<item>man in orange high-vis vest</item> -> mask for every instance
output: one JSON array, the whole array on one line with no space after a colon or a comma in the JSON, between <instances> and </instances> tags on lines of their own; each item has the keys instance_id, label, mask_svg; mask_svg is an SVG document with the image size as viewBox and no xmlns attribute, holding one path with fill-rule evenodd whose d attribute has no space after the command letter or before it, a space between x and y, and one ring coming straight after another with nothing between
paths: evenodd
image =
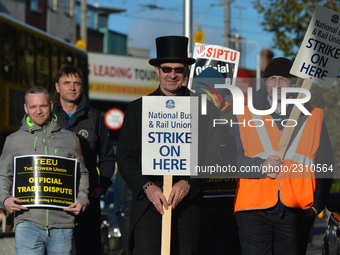
<instances>
[{"instance_id":1,"label":"man in orange high-vis vest","mask_svg":"<svg viewBox=\"0 0 340 255\"><path fill-rule=\"evenodd\" d=\"M331 187L334 158L329 137L323 118L323 110L307 103L303 106L312 114L307 116L301 113L286 152L283 159L275 155L284 127L292 109L293 105L288 105L286 109L286 115L281 115L281 88L294 86L297 78L289 73L292 63L288 58L276 58L269 63L263 76L267 84L254 94L253 103L254 108L258 110L266 110L276 105L274 100L277 92L277 106L275 112L267 115L257 115L253 113L246 107L243 115L237 115L237 124L232 126L231 133L235 138L237 145L237 165L239 176L236 193L235 208L236 217L239 228L239 234L243 255L264 254L300 255L306 253L309 235L315 216L323 210ZM274 177L268 174L276 170L278 171ZM287 98L297 96L287 94Z\"/></svg>"}]
</instances>

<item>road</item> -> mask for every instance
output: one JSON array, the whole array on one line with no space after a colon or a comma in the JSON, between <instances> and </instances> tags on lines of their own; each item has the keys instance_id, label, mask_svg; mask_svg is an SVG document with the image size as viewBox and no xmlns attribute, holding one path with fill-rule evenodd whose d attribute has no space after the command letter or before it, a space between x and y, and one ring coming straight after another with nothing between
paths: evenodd
<instances>
[{"instance_id":1,"label":"road","mask_svg":"<svg viewBox=\"0 0 340 255\"><path fill-rule=\"evenodd\" d=\"M307 253L305 254L310 255L321 255L322 253L322 248L321 250L322 244L321 246L322 239L326 229L328 217L324 216L321 220L317 217L314 223L314 229L312 243L311 242L308 246Z\"/></svg>"},{"instance_id":2,"label":"road","mask_svg":"<svg viewBox=\"0 0 340 255\"><path fill-rule=\"evenodd\" d=\"M327 224L328 216L325 216L319 220L318 216L315 220L314 225L312 242L308 245L308 247L306 255L321 255L322 253L321 247L321 242L326 229ZM119 250L113 250L115 251L110 251L110 255L122 255L123 253Z\"/></svg>"}]
</instances>

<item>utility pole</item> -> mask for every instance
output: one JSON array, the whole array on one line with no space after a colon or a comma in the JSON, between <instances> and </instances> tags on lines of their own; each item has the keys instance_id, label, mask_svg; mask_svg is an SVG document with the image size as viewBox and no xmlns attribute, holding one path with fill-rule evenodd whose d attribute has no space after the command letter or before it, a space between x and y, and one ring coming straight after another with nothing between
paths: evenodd
<instances>
[{"instance_id":1,"label":"utility pole","mask_svg":"<svg viewBox=\"0 0 340 255\"><path fill-rule=\"evenodd\" d=\"M87 1L85 0L81 0L81 15L80 32L80 39L82 39L87 45Z\"/></svg>"},{"instance_id":2,"label":"utility pole","mask_svg":"<svg viewBox=\"0 0 340 255\"><path fill-rule=\"evenodd\" d=\"M184 8L183 7L184 12L183 15L184 25L183 30L184 36L188 37L189 39L188 52L188 56L191 57L192 53L192 0L183 0Z\"/></svg>"},{"instance_id":3,"label":"utility pole","mask_svg":"<svg viewBox=\"0 0 340 255\"><path fill-rule=\"evenodd\" d=\"M224 5L224 46L229 48L230 44L229 42L230 32L230 14L231 0L224 0L223 7Z\"/></svg>"}]
</instances>

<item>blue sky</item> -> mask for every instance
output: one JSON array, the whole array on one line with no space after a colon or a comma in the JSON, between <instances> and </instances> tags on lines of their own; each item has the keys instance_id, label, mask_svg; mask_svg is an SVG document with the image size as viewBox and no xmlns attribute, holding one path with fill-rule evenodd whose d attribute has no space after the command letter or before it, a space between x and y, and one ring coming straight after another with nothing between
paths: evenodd
<instances>
[{"instance_id":1,"label":"blue sky","mask_svg":"<svg viewBox=\"0 0 340 255\"><path fill-rule=\"evenodd\" d=\"M109 29L128 35L128 46L131 47L150 49L150 58L156 57L155 46L155 38L159 36L170 35L183 35L183 0L86 0L90 3L96 3L102 6L122 8L128 10L120 14L111 14L109 18ZM256 41L259 45L261 50L264 48L272 48L274 34L263 31L262 27L260 24L263 18L253 7L252 0L233 0L230 15L230 31L233 33L239 33L246 41ZM198 28L204 33L205 39L203 43L210 44L223 45L224 17L224 10L221 4L224 0L192 0L192 23L196 25L193 29L193 34ZM241 56L243 56L243 68L256 70L256 61L257 47L251 43L245 43ZM274 49L275 57L282 56L282 52ZM159 7L155 9L148 8L147 5L153 5Z\"/></svg>"}]
</instances>

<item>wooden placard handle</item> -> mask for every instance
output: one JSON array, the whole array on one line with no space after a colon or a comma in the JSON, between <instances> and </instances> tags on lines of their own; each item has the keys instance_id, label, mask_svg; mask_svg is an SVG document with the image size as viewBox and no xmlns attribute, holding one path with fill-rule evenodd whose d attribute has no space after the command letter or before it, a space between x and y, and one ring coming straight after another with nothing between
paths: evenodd
<instances>
[{"instance_id":1,"label":"wooden placard handle","mask_svg":"<svg viewBox=\"0 0 340 255\"><path fill-rule=\"evenodd\" d=\"M164 207L164 213L162 217L162 234L161 251L161 255L170 255L171 239L171 227L172 209L170 205L166 211ZM173 176L171 175L164 175L163 178L163 193L166 199L168 199L171 191L172 190Z\"/></svg>"},{"instance_id":2,"label":"wooden placard handle","mask_svg":"<svg viewBox=\"0 0 340 255\"><path fill-rule=\"evenodd\" d=\"M282 136L279 143L278 147L275 153L275 155L279 156L282 160L284 156L290 141L295 128L294 124L298 121L301 111L295 104L294 106L284 129L283 130ZM304 80L302 85L301 88L303 88L309 91L310 91L313 82L306 80ZM271 178L275 178L276 177L276 173L270 173L266 175ZM300 99L305 97L305 93L299 93L297 99ZM295 120L296 122L295 122L291 120Z\"/></svg>"}]
</instances>

